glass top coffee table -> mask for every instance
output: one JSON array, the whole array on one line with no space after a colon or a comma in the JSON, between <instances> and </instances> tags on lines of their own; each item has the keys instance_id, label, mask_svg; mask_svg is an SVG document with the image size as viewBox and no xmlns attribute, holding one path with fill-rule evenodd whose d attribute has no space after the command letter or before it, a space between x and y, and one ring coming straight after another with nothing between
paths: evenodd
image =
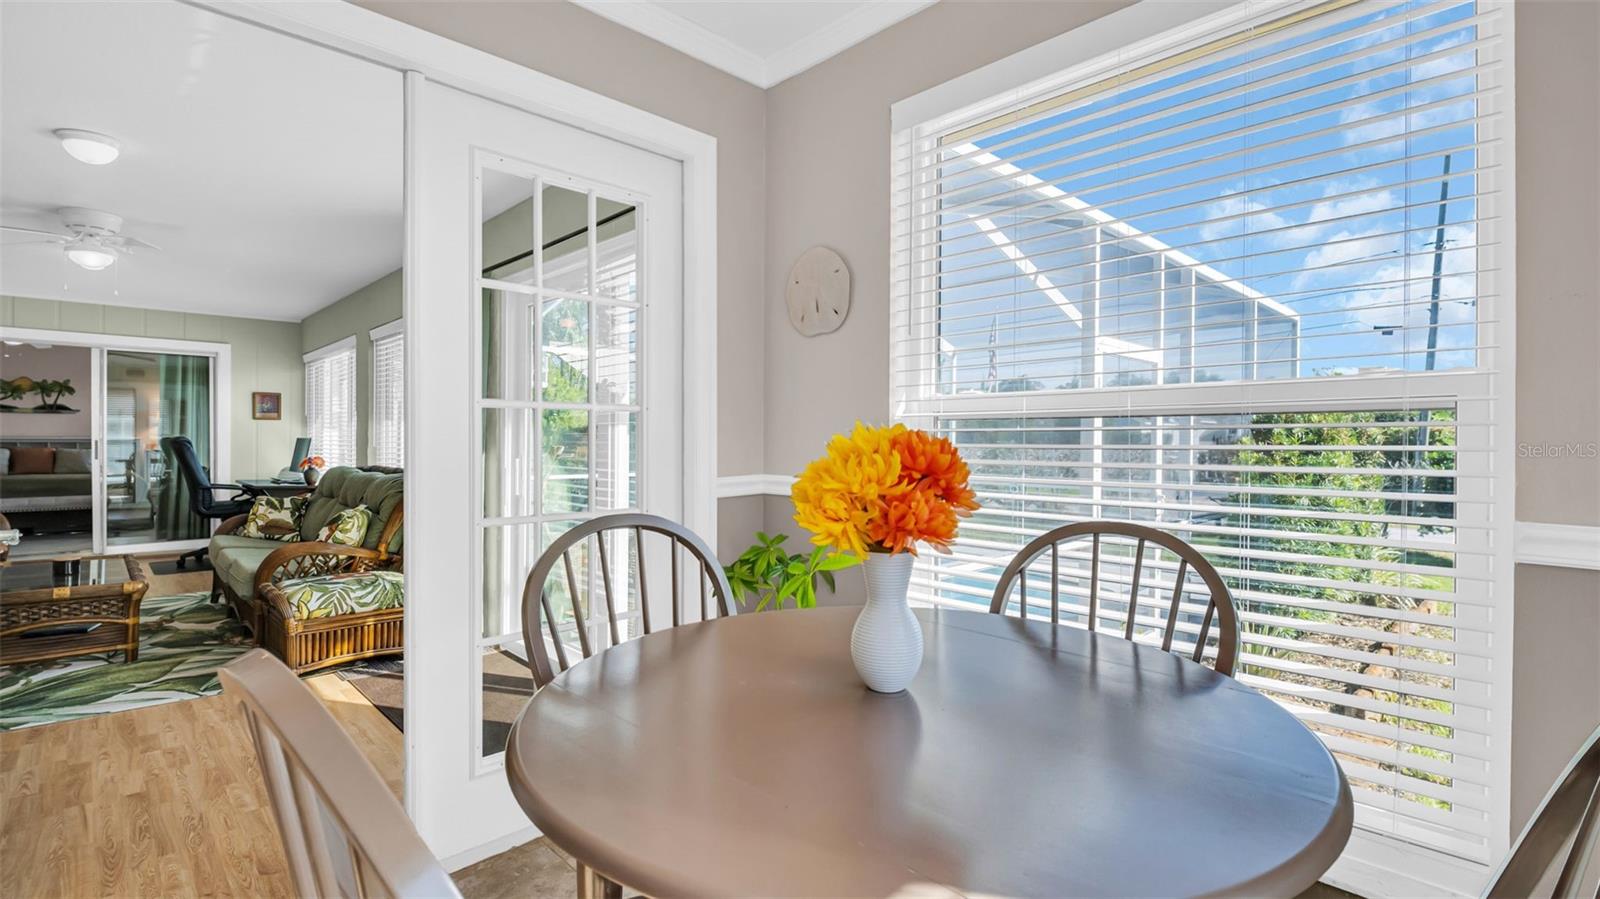
<instances>
[{"instance_id":1,"label":"glass top coffee table","mask_svg":"<svg viewBox=\"0 0 1600 899\"><path fill-rule=\"evenodd\" d=\"M140 603L148 589L148 575L142 563L131 555L115 555L0 562L0 664L42 661L81 655L122 651L129 662L137 659Z\"/></svg>"}]
</instances>

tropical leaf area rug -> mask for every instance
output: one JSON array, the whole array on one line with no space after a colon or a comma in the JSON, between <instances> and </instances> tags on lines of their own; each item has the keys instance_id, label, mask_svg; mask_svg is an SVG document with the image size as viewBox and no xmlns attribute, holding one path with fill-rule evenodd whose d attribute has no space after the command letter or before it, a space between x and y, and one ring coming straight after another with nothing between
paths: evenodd
<instances>
[{"instance_id":1,"label":"tropical leaf area rug","mask_svg":"<svg viewBox=\"0 0 1600 899\"><path fill-rule=\"evenodd\" d=\"M132 709L220 693L217 669L252 648L253 642L225 603L211 603L205 592L146 599L141 605L140 648L137 662L126 663L121 652L22 665L0 666L0 731L75 719L97 714Z\"/></svg>"}]
</instances>

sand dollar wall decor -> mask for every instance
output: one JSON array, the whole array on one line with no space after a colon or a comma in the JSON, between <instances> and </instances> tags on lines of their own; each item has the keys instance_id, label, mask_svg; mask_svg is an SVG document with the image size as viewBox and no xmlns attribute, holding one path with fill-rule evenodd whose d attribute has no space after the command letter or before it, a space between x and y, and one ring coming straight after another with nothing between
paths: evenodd
<instances>
[{"instance_id":1,"label":"sand dollar wall decor","mask_svg":"<svg viewBox=\"0 0 1600 899\"><path fill-rule=\"evenodd\" d=\"M817 245L803 252L791 269L786 287L786 298L791 324L803 336L814 336L831 332L838 329L848 314L851 300L851 283L850 272L843 259L833 250Z\"/></svg>"}]
</instances>

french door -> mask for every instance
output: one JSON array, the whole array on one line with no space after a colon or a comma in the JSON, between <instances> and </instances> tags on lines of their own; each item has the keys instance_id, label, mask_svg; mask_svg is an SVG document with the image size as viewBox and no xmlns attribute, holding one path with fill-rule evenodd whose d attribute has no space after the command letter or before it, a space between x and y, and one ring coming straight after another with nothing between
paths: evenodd
<instances>
[{"instance_id":1,"label":"french door","mask_svg":"<svg viewBox=\"0 0 1600 899\"><path fill-rule=\"evenodd\" d=\"M517 674L523 652L520 611L523 580L545 545L576 522L613 511L643 511L678 518L683 510L682 169L677 161L408 75L407 422L407 799L418 829L445 860L530 828L507 789L502 760L505 699L495 685ZM588 610L575 609L565 628L593 627Z\"/></svg>"}]
</instances>

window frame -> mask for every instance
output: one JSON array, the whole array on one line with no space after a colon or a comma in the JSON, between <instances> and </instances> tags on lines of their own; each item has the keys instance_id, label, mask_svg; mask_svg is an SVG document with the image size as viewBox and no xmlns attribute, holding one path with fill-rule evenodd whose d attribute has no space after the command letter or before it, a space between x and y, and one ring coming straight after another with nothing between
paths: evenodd
<instances>
[{"instance_id":1,"label":"window frame","mask_svg":"<svg viewBox=\"0 0 1600 899\"><path fill-rule=\"evenodd\" d=\"M405 323L402 317L369 330L371 388L368 421L367 460L369 464L404 466L404 423L405 413L403 344L405 336ZM392 377L395 387L400 393L400 419L399 424L400 446L400 456L398 460L380 458L378 438L379 430L379 386L384 379L379 367L378 343L398 336L403 341L398 373Z\"/></svg>"},{"instance_id":2,"label":"window frame","mask_svg":"<svg viewBox=\"0 0 1600 899\"><path fill-rule=\"evenodd\" d=\"M1478 421L1515 422L1515 45L1513 0L1478 0L1480 10L1501 9L1495 28L1499 69L1489 77L1501 95L1486 101L1497 117L1481 124L1479 142L1495 141L1497 165L1479 223L1479 363L1475 369L1198 384L1179 383L982 394L941 393L937 303L912 303L912 296L933 296L938 278L937 231L926 225L939 217L938 196L918 159L937 150L941 136L1030 107L1048 98L1212 43L1230 33L1322 6L1321 0L1210 0L1181 4L1144 0L904 100L891 106L890 407L893 420L931 428L940 417L995 416L999 407L1024 416L1131 417L1303 408L1358 410L1436 401L1474 408ZM1508 424L1485 429L1485 451L1460 471L1486 486L1460 487L1461 497L1493 497L1481 548L1491 567L1495 644L1491 690L1490 857L1501 858L1510 848L1511 651L1514 599L1515 430ZM1356 830L1343 857L1325 879L1369 895L1401 895L1447 890L1474 895L1490 875L1490 867L1371 831ZM1062 68L1060 60L1083 60Z\"/></svg>"},{"instance_id":3,"label":"window frame","mask_svg":"<svg viewBox=\"0 0 1600 899\"><path fill-rule=\"evenodd\" d=\"M303 370L306 429L312 440L312 455L321 455L322 451L318 448L314 431L313 400L310 379L313 365L326 362L338 356L348 355L350 359L350 378L348 388L349 412L341 425L348 429L350 450L352 457L349 461L328 459L329 466L360 464L358 394L359 367L357 357L357 341L355 335L351 335L303 354Z\"/></svg>"}]
</instances>

